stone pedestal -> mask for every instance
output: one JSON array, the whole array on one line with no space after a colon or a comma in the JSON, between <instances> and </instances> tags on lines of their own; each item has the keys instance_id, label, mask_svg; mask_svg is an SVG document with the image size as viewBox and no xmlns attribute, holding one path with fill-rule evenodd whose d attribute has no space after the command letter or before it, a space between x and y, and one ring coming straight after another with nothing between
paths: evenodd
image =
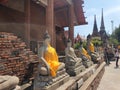
<instances>
[{"instance_id":1,"label":"stone pedestal","mask_svg":"<svg viewBox=\"0 0 120 90\"><path fill-rule=\"evenodd\" d=\"M53 78L50 76L46 76L38 75L37 77L34 81L34 90L55 90L59 87L65 83L69 80L69 76L66 72L65 69L63 69L57 72L57 76L54 78Z\"/></svg>"},{"instance_id":2,"label":"stone pedestal","mask_svg":"<svg viewBox=\"0 0 120 90\"><path fill-rule=\"evenodd\" d=\"M82 63L82 59L80 58L76 58L76 61L69 57L66 57L65 66L66 64L66 70L69 75L72 76L78 75L79 73L85 70L85 68L83 64Z\"/></svg>"},{"instance_id":3,"label":"stone pedestal","mask_svg":"<svg viewBox=\"0 0 120 90\"><path fill-rule=\"evenodd\" d=\"M68 68L70 69L67 70L67 73L71 76L75 76L79 74L79 73L84 71L85 69L86 68L82 65L81 65L73 69Z\"/></svg>"}]
</instances>

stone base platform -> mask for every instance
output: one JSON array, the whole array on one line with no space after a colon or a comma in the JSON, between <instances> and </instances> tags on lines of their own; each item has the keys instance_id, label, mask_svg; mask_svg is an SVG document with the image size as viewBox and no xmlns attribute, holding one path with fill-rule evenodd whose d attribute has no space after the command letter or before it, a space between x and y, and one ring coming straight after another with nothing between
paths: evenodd
<instances>
[{"instance_id":1,"label":"stone base platform","mask_svg":"<svg viewBox=\"0 0 120 90\"><path fill-rule=\"evenodd\" d=\"M81 72L85 71L85 67L82 65L74 69L71 69L67 70L67 73L71 76L75 76L79 74Z\"/></svg>"},{"instance_id":2,"label":"stone base platform","mask_svg":"<svg viewBox=\"0 0 120 90\"><path fill-rule=\"evenodd\" d=\"M68 81L69 81L69 76L66 72L66 74L64 74L58 77L53 79L53 83L50 85L43 87L36 87L32 90L55 90L59 87L64 84Z\"/></svg>"},{"instance_id":3,"label":"stone base platform","mask_svg":"<svg viewBox=\"0 0 120 90\"><path fill-rule=\"evenodd\" d=\"M55 90L96 90L97 86L99 85L100 79L101 79L103 74L104 74L104 69L105 63L103 63L99 66L99 68L97 64L95 64L88 68L83 72L82 72L78 75L74 77L71 77L69 81L60 87Z\"/></svg>"},{"instance_id":4,"label":"stone base platform","mask_svg":"<svg viewBox=\"0 0 120 90\"><path fill-rule=\"evenodd\" d=\"M63 77L59 80L51 85L48 86L42 89L37 89L40 90L55 90L59 87L64 84L68 81L69 81L69 75L65 75L67 76Z\"/></svg>"},{"instance_id":5,"label":"stone base platform","mask_svg":"<svg viewBox=\"0 0 120 90\"><path fill-rule=\"evenodd\" d=\"M53 84L49 86L44 89L37 89L40 90L97 90L97 88L102 77L104 73L104 68L105 64L104 62L99 65L97 64L94 64L90 67L88 68L84 71L73 77L65 76L65 77L64 79L60 79L58 82L54 83ZM22 89L25 90L33 90L32 88L30 89Z\"/></svg>"}]
</instances>

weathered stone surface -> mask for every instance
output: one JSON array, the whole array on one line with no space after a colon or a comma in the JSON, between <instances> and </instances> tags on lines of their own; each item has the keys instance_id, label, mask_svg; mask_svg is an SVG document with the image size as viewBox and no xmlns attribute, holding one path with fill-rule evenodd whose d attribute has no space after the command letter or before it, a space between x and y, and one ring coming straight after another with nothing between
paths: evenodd
<instances>
[{"instance_id":1,"label":"weathered stone surface","mask_svg":"<svg viewBox=\"0 0 120 90\"><path fill-rule=\"evenodd\" d=\"M17 90L20 90L20 88L18 89L16 88L17 84L19 83L19 78L15 76L11 76L5 75L4 76L0 76L0 90L13 90L14 89L15 90L15 87L16 89Z\"/></svg>"},{"instance_id":2,"label":"weathered stone surface","mask_svg":"<svg viewBox=\"0 0 120 90\"><path fill-rule=\"evenodd\" d=\"M73 69L70 69L70 67L67 71L68 74L72 76L78 75L79 73L85 70L85 67L82 65L80 65L80 66Z\"/></svg>"},{"instance_id":3,"label":"weathered stone surface","mask_svg":"<svg viewBox=\"0 0 120 90\"><path fill-rule=\"evenodd\" d=\"M1 32L0 32L0 75L15 75L19 77L20 81L20 83L21 83L26 80L29 80L32 76L33 78L33 72L35 68L33 68L37 66L37 63L38 57L28 49L26 47L25 43L20 40L22 39L16 38L18 37L11 33Z\"/></svg>"},{"instance_id":4,"label":"weathered stone surface","mask_svg":"<svg viewBox=\"0 0 120 90\"><path fill-rule=\"evenodd\" d=\"M70 77L70 80L63 85L57 88L56 90L77 90L84 85L84 81L85 82L83 77L88 73L92 73L90 74L94 75L93 70L93 69L97 69L97 66L99 65L95 64L94 65L88 68L84 71L80 73L74 77ZM90 75L88 79L92 76ZM85 90L84 88L83 90ZM79 87L79 88L78 89L78 87ZM81 90L81 89L80 88L80 90Z\"/></svg>"},{"instance_id":5,"label":"weathered stone surface","mask_svg":"<svg viewBox=\"0 0 120 90\"><path fill-rule=\"evenodd\" d=\"M58 77L54 78L52 84L44 85L45 84L49 82L38 82L40 83L36 82L37 83L33 85L36 85L34 86L34 90L55 90L62 85L66 83L69 79L69 75L67 74L68 73L64 74ZM55 81L55 79L56 79L56 80ZM40 87L40 85L41 85L41 86ZM42 86L43 86L43 87L42 88Z\"/></svg>"},{"instance_id":6,"label":"weathered stone surface","mask_svg":"<svg viewBox=\"0 0 120 90\"><path fill-rule=\"evenodd\" d=\"M0 64L0 70L4 70L5 68L6 67L2 64Z\"/></svg>"},{"instance_id":7,"label":"weathered stone surface","mask_svg":"<svg viewBox=\"0 0 120 90\"><path fill-rule=\"evenodd\" d=\"M80 90L96 90L103 75L104 71L105 67L104 69L105 63L102 63L96 70L94 74L89 77L84 83L81 88L77 89Z\"/></svg>"},{"instance_id":8,"label":"weathered stone surface","mask_svg":"<svg viewBox=\"0 0 120 90\"><path fill-rule=\"evenodd\" d=\"M82 77L81 79L77 81L77 88L80 88L84 82Z\"/></svg>"}]
</instances>

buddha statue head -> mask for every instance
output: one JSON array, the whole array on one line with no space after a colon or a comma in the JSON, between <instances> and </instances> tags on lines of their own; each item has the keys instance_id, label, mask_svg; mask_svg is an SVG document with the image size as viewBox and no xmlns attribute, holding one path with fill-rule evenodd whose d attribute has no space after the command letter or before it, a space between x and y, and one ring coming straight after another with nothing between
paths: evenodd
<instances>
[{"instance_id":1,"label":"buddha statue head","mask_svg":"<svg viewBox=\"0 0 120 90\"><path fill-rule=\"evenodd\" d=\"M44 35L44 43L45 45L49 45L51 40L50 36L47 31L46 31Z\"/></svg>"},{"instance_id":2,"label":"buddha statue head","mask_svg":"<svg viewBox=\"0 0 120 90\"><path fill-rule=\"evenodd\" d=\"M72 42L69 38L67 41L67 47L71 47L72 46Z\"/></svg>"},{"instance_id":3,"label":"buddha statue head","mask_svg":"<svg viewBox=\"0 0 120 90\"><path fill-rule=\"evenodd\" d=\"M91 41L92 37L90 34L87 36L87 41Z\"/></svg>"},{"instance_id":4,"label":"buddha statue head","mask_svg":"<svg viewBox=\"0 0 120 90\"><path fill-rule=\"evenodd\" d=\"M79 44L81 48L83 44L83 41L80 41Z\"/></svg>"}]
</instances>

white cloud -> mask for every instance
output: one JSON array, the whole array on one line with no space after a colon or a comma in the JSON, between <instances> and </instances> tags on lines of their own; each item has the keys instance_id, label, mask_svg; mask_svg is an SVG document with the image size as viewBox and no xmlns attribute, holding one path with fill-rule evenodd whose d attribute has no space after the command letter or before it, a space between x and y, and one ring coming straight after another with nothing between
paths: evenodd
<instances>
[{"instance_id":1,"label":"white cloud","mask_svg":"<svg viewBox=\"0 0 120 90\"><path fill-rule=\"evenodd\" d=\"M106 10L104 15L107 16L111 14L115 14L115 13L119 14L120 10L120 6L115 6L117 7L108 8L110 9Z\"/></svg>"}]
</instances>

